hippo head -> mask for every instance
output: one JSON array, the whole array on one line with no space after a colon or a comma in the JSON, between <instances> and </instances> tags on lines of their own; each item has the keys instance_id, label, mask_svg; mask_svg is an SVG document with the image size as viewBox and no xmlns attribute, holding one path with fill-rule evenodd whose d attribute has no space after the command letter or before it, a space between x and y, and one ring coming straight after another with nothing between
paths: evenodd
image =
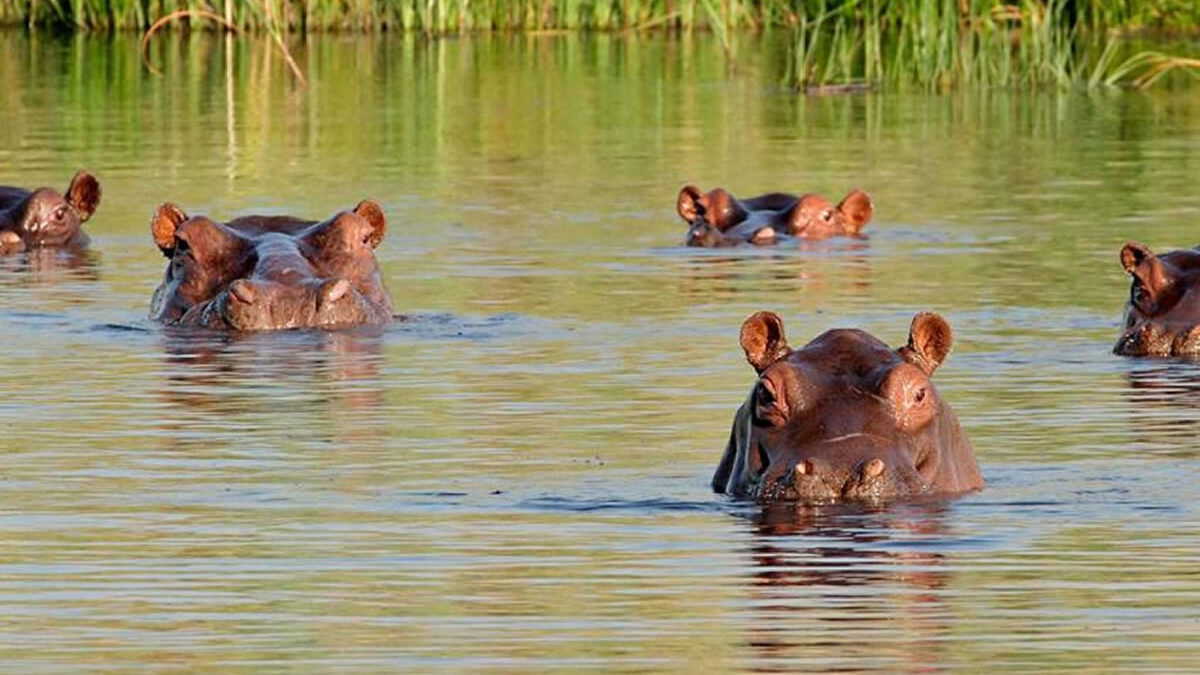
<instances>
[{"instance_id":1,"label":"hippo head","mask_svg":"<svg viewBox=\"0 0 1200 675\"><path fill-rule=\"evenodd\" d=\"M342 212L321 223L285 217L250 216L222 224L203 216L190 217L173 204L163 204L155 214L151 228L156 244L170 261L163 280L152 300L151 317L169 324L241 330L266 330L311 327L329 327L386 323L392 319L391 299L383 285L373 251L385 234L385 217L378 204L367 199L350 212Z\"/></svg>"},{"instance_id":2,"label":"hippo head","mask_svg":"<svg viewBox=\"0 0 1200 675\"><path fill-rule=\"evenodd\" d=\"M1131 356L1200 356L1200 250L1179 250L1157 255L1141 243L1126 243L1119 256L1123 267L1132 277L1129 300L1126 306L1123 332L1114 347L1114 353Z\"/></svg>"},{"instance_id":3,"label":"hippo head","mask_svg":"<svg viewBox=\"0 0 1200 675\"><path fill-rule=\"evenodd\" d=\"M907 345L894 350L864 331L839 329L826 332L801 349L790 349L784 336L782 320L774 313L758 312L743 322L740 341L748 360L758 374L758 380L734 418L730 440L712 483L714 491L766 501L791 500L814 504L842 501L880 501L940 493L955 493L981 488L984 484L971 447L949 405L942 400L930 378L951 349L952 335L948 322L934 313L919 313L913 320Z\"/></svg>"},{"instance_id":4,"label":"hippo head","mask_svg":"<svg viewBox=\"0 0 1200 675\"><path fill-rule=\"evenodd\" d=\"M65 246L75 243L86 243L86 236L82 230L82 224L90 218L98 206L101 196L100 184L95 177L83 170L75 174L64 195L51 188L39 188L31 192L19 191L24 197L6 209L0 209L0 247L7 246L14 249L28 249Z\"/></svg>"},{"instance_id":5,"label":"hippo head","mask_svg":"<svg viewBox=\"0 0 1200 675\"><path fill-rule=\"evenodd\" d=\"M788 214L787 231L792 236L809 239L824 239L835 236L859 236L863 228L872 218L874 209L869 195L864 190L856 189L848 193L839 204L835 205L817 194L807 194L802 196Z\"/></svg>"}]
</instances>

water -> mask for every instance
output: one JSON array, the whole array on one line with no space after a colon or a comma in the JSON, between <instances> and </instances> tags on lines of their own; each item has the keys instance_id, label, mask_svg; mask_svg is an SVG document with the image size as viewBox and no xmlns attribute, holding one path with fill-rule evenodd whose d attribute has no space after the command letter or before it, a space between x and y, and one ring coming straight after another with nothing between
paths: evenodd
<instances>
[{"instance_id":1,"label":"water","mask_svg":"<svg viewBox=\"0 0 1200 675\"><path fill-rule=\"evenodd\" d=\"M1200 90L799 98L774 86L783 68L771 42L743 41L738 71L730 76L710 40L654 37L313 38L297 52L312 85L300 93L267 42L164 37L151 50L163 78L140 69L134 37L73 39L0 33L0 183L63 186L80 166L99 175L104 191L87 256L0 261L0 543L0 661L16 673L701 671L924 672L1192 672L1200 661L1199 364L1122 359L1109 354L1128 287L1116 257L1127 238L1162 249L1195 245L1200 213ZM914 311L933 309L949 317L959 341L935 380L973 439L989 488L959 500L877 509L764 510L711 495L707 483L752 376L736 343L741 319L760 308L781 312L794 344L835 326L860 326L898 345ZM382 330L219 337L164 331L144 318L165 262L149 238L149 216L162 200L221 218L262 211L321 217L370 196L386 206L390 231L378 254L397 305L411 319ZM684 250L674 195L687 182L736 192L870 190L878 210L867 241L793 249Z\"/></svg>"}]
</instances>

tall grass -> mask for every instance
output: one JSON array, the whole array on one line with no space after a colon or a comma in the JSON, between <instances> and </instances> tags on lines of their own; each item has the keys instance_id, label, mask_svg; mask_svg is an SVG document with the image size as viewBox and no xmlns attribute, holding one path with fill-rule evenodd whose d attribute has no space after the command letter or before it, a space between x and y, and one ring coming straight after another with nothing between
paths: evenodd
<instances>
[{"instance_id":1,"label":"tall grass","mask_svg":"<svg viewBox=\"0 0 1200 675\"><path fill-rule=\"evenodd\" d=\"M731 30L798 25L826 12L844 20L856 19L860 29L871 23L893 28L914 23L924 29L946 26L945 19L973 26L982 23L1003 23L1013 11L1028 17L1030 6L1056 4L1068 15L1062 18L1072 26L1091 30L1159 28L1184 29L1200 27L1200 4L1192 0L1077 0L1054 3L1043 0L0 0L0 23L57 26L93 29L144 29L165 15L179 11L207 11L222 15L242 29L265 30L273 25L291 31L360 30L408 30L439 34L483 30L616 30L660 28Z\"/></svg>"},{"instance_id":2,"label":"tall grass","mask_svg":"<svg viewBox=\"0 0 1200 675\"><path fill-rule=\"evenodd\" d=\"M791 86L812 91L851 84L894 87L917 86L935 90L967 85L1035 87L1042 86L1148 86L1168 73L1177 70L1200 75L1200 61L1153 52L1131 52L1124 45L1122 36L1148 16L1165 19L1166 15L1132 11L1133 3L1067 0L845 0L807 0L807 12L792 29L791 61L784 81ZM1193 12L1174 15L1193 28L1200 3L1183 8Z\"/></svg>"},{"instance_id":3,"label":"tall grass","mask_svg":"<svg viewBox=\"0 0 1200 675\"><path fill-rule=\"evenodd\" d=\"M734 63L738 31L782 28L791 32L791 59L785 82L802 90L832 86L916 86L935 89L976 84L991 86L1148 85L1175 71L1200 73L1196 60L1152 52L1132 53L1118 44L1119 36L1144 29L1200 30L1200 0L0 0L0 22L90 30L145 29L168 16L177 17L169 24L267 32L287 57L287 35L306 32L403 30L439 36L473 31L652 30L710 30ZM209 15L221 16L221 21L204 19Z\"/></svg>"}]
</instances>

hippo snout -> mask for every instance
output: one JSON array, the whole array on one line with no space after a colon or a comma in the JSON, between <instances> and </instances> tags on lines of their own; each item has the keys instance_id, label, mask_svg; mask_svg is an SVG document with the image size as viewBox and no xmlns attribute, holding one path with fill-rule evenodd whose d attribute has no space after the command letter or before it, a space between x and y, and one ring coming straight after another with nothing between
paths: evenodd
<instances>
[{"instance_id":1,"label":"hippo snout","mask_svg":"<svg viewBox=\"0 0 1200 675\"><path fill-rule=\"evenodd\" d=\"M218 311L224 323L235 330L252 331L309 326L326 327L355 324L377 320L375 308L347 279L317 280L298 286L243 279L233 281L218 302Z\"/></svg>"},{"instance_id":2,"label":"hippo snout","mask_svg":"<svg viewBox=\"0 0 1200 675\"><path fill-rule=\"evenodd\" d=\"M876 501L900 495L915 495L926 491L914 466L904 459L904 453L897 451L892 453L881 453L868 459L807 457L798 460L781 472L768 471L755 498L766 500L786 500L817 504L847 500Z\"/></svg>"},{"instance_id":3,"label":"hippo snout","mask_svg":"<svg viewBox=\"0 0 1200 675\"><path fill-rule=\"evenodd\" d=\"M1116 355L1169 357L1176 356L1194 356L1200 353L1200 324L1193 325L1170 326L1152 320L1137 323L1124 331L1115 345L1113 351Z\"/></svg>"}]
</instances>

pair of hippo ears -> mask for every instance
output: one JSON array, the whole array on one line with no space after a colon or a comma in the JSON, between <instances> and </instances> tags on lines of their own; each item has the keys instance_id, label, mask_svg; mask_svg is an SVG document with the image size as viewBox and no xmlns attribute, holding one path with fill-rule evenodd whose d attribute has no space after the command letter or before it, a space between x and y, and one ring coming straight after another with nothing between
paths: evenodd
<instances>
[{"instance_id":1,"label":"pair of hippo ears","mask_svg":"<svg viewBox=\"0 0 1200 675\"><path fill-rule=\"evenodd\" d=\"M73 178L68 187L64 196L65 201L75 210L78 215L80 222L85 222L94 214L101 200L101 189L98 180L92 175L85 171L79 171Z\"/></svg>"},{"instance_id":2,"label":"pair of hippo ears","mask_svg":"<svg viewBox=\"0 0 1200 675\"><path fill-rule=\"evenodd\" d=\"M171 203L164 203L158 208L153 217L151 227L153 239L161 251L168 257L172 256L176 245L176 229L190 217L182 209ZM351 212L366 221L372 227L372 233L367 243L374 249L381 243L386 231L386 219L381 206L373 200L361 201Z\"/></svg>"},{"instance_id":3,"label":"pair of hippo ears","mask_svg":"<svg viewBox=\"0 0 1200 675\"><path fill-rule=\"evenodd\" d=\"M953 336L949 323L941 316L932 312L922 312L915 315L911 324L908 343L896 351L904 360L920 368L926 375L931 376L944 361L952 348ZM785 357L792 351L787 343L781 318L773 312L757 312L746 319L741 328L740 343L751 366L760 374L774 363Z\"/></svg>"}]
</instances>

